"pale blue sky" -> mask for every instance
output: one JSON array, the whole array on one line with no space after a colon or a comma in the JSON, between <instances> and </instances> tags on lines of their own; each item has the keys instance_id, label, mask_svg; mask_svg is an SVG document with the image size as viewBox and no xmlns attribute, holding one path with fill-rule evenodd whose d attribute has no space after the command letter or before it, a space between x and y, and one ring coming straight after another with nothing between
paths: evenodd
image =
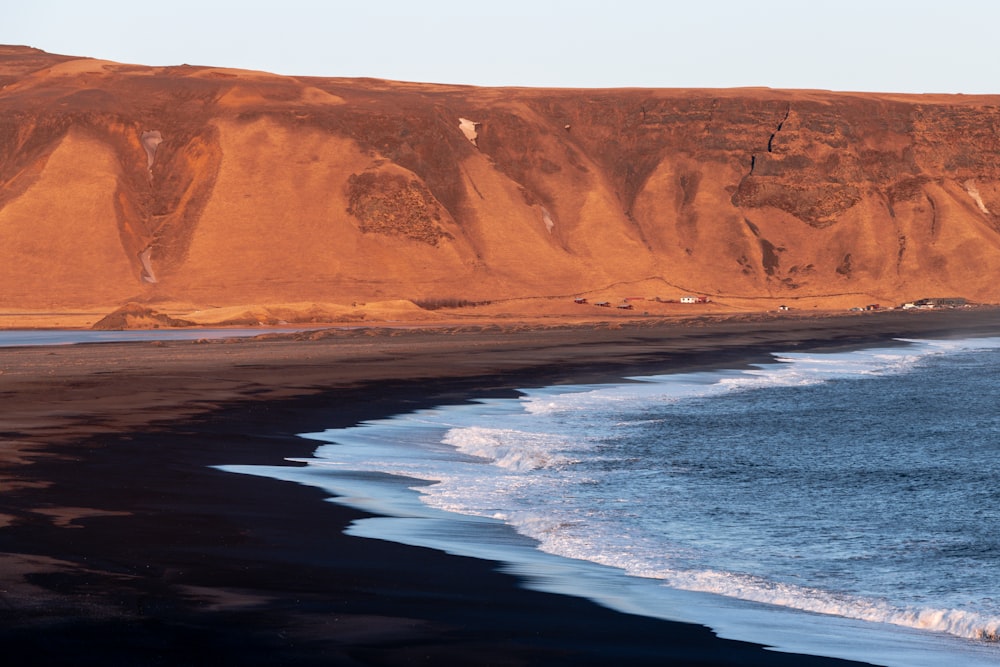
<instances>
[{"instance_id":1,"label":"pale blue sky","mask_svg":"<svg viewBox=\"0 0 1000 667\"><path fill-rule=\"evenodd\" d=\"M1000 63L996 34L1000 26L1000 2L993 0L798 0L683 0L518 0L470 1L439 0L221 1L170 0L157 3L114 0L25 0L5 3L0 10L0 43L30 45L51 52L151 65L199 64L263 70L282 74L387 78L400 80L467 84L563 87L715 87L756 86L890 92L1000 93Z\"/></svg>"}]
</instances>

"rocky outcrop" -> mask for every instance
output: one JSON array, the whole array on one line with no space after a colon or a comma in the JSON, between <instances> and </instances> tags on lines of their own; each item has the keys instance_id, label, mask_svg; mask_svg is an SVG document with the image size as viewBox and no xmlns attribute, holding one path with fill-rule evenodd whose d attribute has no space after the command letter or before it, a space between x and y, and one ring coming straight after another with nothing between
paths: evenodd
<instances>
[{"instance_id":1,"label":"rocky outcrop","mask_svg":"<svg viewBox=\"0 0 1000 667\"><path fill-rule=\"evenodd\" d=\"M91 327L95 330L114 330L188 327L194 326L195 322L174 318L165 314L157 312L151 307L135 303L128 303L101 319Z\"/></svg>"},{"instance_id":2,"label":"rocky outcrop","mask_svg":"<svg viewBox=\"0 0 1000 667\"><path fill-rule=\"evenodd\" d=\"M119 305L133 299L175 299L213 305L368 299L494 301L505 298L579 294L625 284L666 297L697 292L718 301L762 298L837 303L845 297L891 303L932 294L1000 303L1000 97L887 95L757 89L711 90L579 90L497 89L328 78L299 78L205 67L152 68L52 55L22 47L0 48L0 307L17 308Z\"/></svg>"}]
</instances>

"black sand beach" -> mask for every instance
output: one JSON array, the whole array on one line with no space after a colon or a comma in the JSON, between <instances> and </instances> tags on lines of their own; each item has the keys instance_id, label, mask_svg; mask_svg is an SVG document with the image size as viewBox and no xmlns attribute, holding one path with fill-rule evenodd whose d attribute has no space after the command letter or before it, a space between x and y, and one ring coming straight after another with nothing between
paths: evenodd
<instances>
[{"instance_id":1,"label":"black sand beach","mask_svg":"<svg viewBox=\"0 0 1000 667\"><path fill-rule=\"evenodd\" d=\"M786 665L845 665L849 662L773 652L752 644L717 639L709 629L613 612L586 600L522 589L515 577L497 572L496 564L341 533L361 513L330 503L315 488L214 470L218 464L281 464L286 457L307 457L316 445L294 435L477 396L511 395L516 388L749 362L773 350L852 346L901 337L1000 332L1000 310L978 309L809 318L742 318L566 327L495 326L442 329L374 329L293 334L235 341L107 344L0 349L0 647L17 664L116 665L286 664L291 665L527 664Z\"/></svg>"}]
</instances>

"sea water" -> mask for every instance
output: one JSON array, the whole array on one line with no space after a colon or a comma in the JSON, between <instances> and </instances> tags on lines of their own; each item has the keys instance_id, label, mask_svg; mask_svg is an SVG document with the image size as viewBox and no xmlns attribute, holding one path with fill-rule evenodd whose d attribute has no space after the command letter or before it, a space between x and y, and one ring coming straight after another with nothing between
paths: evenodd
<instances>
[{"instance_id":1,"label":"sea water","mask_svg":"<svg viewBox=\"0 0 1000 667\"><path fill-rule=\"evenodd\" d=\"M288 327L276 328L256 327L258 328L209 328L118 330L85 330L51 329L0 330L0 347L21 347L54 346L88 343L102 343L152 341L176 341L258 336L265 333L291 333L305 329Z\"/></svg>"},{"instance_id":2,"label":"sea water","mask_svg":"<svg viewBox=\"0 0 1000 667\"><path fill-rule=\"evenodd\" d=\"M338 501L382 516L356 522L348 532L499 561L531 587L586 597L622 611L707 625L724 637L760 642L782 650L856 659L886 665L1000 665L1000 337L957 340L898 341L884 347L837 352L775 353L773 362L742 369L628 378L614 384L525 388L517 399L485 399L302 436L321 443L306 466L230 466L227 470L280 478L326 488Z\"/></svg>"}]
</instances>

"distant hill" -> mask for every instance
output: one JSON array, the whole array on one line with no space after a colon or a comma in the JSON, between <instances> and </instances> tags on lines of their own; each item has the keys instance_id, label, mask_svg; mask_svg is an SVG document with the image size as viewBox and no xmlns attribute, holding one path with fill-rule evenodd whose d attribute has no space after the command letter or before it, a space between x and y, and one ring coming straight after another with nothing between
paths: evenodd
<instances>
[{"instance_id":1,"label":"distant hill","mask_svg":"<svg viewBox=\"0 0 1000 667\"><path fill-rule=\"evenodd\" d=\"M116 307L132 301L171 300L216 307L291 302L351 303L358 300L474 303L524 297L584 295L678 298L689 293L735 304L812 303L833 307L941 296L1000 303L1000 97L872 94L756 89L711 90L482 88L356 79L292 77L202 66L149 67L48 54L28 47L6 46L0 57L0 308Z\"/></svg>"}]
</instances>

